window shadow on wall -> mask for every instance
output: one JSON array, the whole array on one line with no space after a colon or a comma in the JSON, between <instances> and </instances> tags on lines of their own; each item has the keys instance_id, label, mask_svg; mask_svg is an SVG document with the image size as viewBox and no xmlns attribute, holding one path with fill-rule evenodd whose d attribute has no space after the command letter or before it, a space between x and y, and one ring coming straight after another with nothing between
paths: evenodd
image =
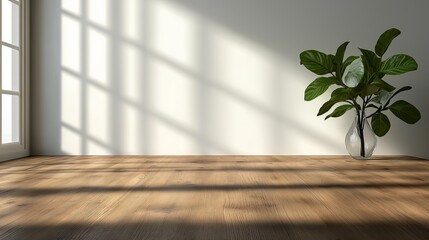
<instances>
[{"instance_id":1,"label":"window shadow on wall","mask_svg":"<svg viewBox=\"0 0 429 240\"><path fill-rule=\"evenodd\" d=\"M54 28L49 30L53 44L45 43L46 49L35 49L35 55L46 55L48 51L54 55L51 66L41 66L33 59L36 76L43 77L36 71L51 72L55 76L34 87L38 99L47 104L41 113L33 113L43 119L46 124L38 123L33 131L47 141L46 145L53 153L70 154L271 154L344 153L343 136L349 127L346 119L340 120L336 119L325 123L315 116L319 104L303 102L303 92L310 76L299 71L298 53L308 45L309 39L293 31L289 34L278 33L279 23L296 18L293 14L282 19L277 19L279 9L275 11L271 20L264 19L258 14L258 3L253 2L249 12L238 11L238 1L228 6L213 2L204 4L194 1L147 0L143 1L132 0L118 1L110 0L82 1L63 0L59 1L47 1L58 11L51 13L58 21ZM285 23L284 27L292 29L296 25Z\"/></svg>"}]
</instances>

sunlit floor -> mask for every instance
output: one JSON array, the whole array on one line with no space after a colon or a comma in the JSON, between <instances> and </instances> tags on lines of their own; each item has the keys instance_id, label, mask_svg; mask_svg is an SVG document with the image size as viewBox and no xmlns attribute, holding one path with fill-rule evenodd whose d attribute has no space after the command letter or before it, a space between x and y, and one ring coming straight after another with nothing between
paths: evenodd
<instances>
[{"instance_id":1,"label":"sunlit floor","mask_svg":"<svg viewBox=\"0 0 429 240\"><path fill-rule=\"evenodd\" d=\"M0 163L0 239L247 239L429 239L429 161L405 157L381 157L368 161L357 161L346 157L262 156L220 156L204 157L195 156L191 157L34 157Z\"/></svg>"}]
</instances>

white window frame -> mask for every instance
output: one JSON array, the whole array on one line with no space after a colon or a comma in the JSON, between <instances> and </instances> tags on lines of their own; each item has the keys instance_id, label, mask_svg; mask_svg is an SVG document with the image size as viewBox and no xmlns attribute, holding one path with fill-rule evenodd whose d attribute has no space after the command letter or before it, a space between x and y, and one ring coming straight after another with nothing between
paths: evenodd
<instances>
[{"instance_id":1,"label":"white window frame","mask_svg":"<svg viewBox=\"0 0 429 240\"><path fill-rule=\"evenodd\" d=\"M29 78L30 69L29 67L30 53L29 48L30 44L29 37L30 39L29 22L29 0L19 0L20 10L20 37L19 41L20 73L19 95L20 113L20 127L19 131L20 137L19 142L15 143L0 144L0 162L3 161L24 157L29 155ZM0 121L1 119L1 102L2 100L0 95ZM8 0L14 3L18 2L15 0ZM0 30L0 41L2 38L2 34ZM0 69L0 79L1 77L1 67ZM0 14L1 12L1 3L0 5ZM0 26L2 21L0 17ZM0 56L2 51L0 47ZM0 134L1 132L1 124L0 126ZM2 61L0 57L0 63Z\"/></svg>"}]
</instances>

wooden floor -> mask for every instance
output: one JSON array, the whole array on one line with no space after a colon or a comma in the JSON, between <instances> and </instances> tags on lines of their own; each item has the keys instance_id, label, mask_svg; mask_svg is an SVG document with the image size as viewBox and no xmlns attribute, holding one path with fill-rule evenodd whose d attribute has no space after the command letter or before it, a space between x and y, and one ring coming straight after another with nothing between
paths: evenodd
<instances>
[{"instance_id":1,"label":"wooden floor","mask_svg":"<svg viewBox=\"0 0 429 240\"><path fill-rule=\"evenodd\" d=\"M158 239L346 239L429 239L429 161L405 157L381 157L367 161L356 161L347 157L275 156L232 156L195 157L32 157L0 164L0 239Z\"/></svg>"}]
</instances>

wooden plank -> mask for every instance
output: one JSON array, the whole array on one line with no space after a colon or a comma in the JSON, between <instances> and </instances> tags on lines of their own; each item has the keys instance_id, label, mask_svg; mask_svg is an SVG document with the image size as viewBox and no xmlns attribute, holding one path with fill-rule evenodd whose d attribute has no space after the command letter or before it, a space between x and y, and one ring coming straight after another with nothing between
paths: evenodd
<instances>
[{"instance_id":1,"label":"wooden plank","mask_svg":"<svg viewBox=\"0 0 429 240\"><path fill-rule=\"evenodd\" d=\"M383 156L367 161L357 161L345 156L168 156L148 157L126 156L38 156L0 163L0 239L247 239L427 239L429 232L429 161L405 156Z\"/></svg>"}]
</instances>

